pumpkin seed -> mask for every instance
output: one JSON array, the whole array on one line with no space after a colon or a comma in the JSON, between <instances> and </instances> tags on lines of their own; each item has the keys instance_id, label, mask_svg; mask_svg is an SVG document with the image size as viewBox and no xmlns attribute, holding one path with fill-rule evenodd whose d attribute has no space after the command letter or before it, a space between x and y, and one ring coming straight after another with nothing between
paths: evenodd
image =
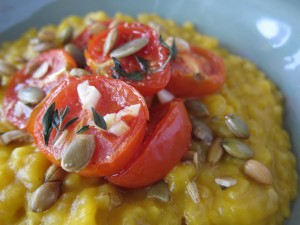
<instances>
[{"instance_id":1,"label":"pumpkin seed","mask_svg":"<svg viewBox=\"0 0 300 225\"><path fill-rule=\"evenodd\" d=\"M45 182L62 181L64 178L66 174L66 172L62 169L56 165L54 164L52 164L47 170L45 174Z\"/></svg>"},{"instance_id":2,"label":"pumpkin seed","mask_svg":"<svg viewBox=\"0 0 300 225\"><path fill-rule=\"evenodd\" d=\"M96 35L102 31L106 30L107 28L107 26L105 24L101 23L93 23L89 28L89 32L94 35Z\"/></svg>"},{"instance_id":3,"label":"pumpkin seed","mask_svg":"<svg viewBox=\"0 0 300 225\"><path fill-rule=\"evenodd\" d=\"M108 34L104 44L103 51L104 55L107 55L112 50L115 45L117 40L118 32L116 28L113 28Z\"/></svg>"},{"instance_id":4,"label":"pumpkin seed","mask_svg":"<svg viewBox=\"0 0 300 225\"><path fill-rule=\"evenodd\" d=\"M201 203L200 202L200 198L197 186L195 182L193 181L192 181L188 183L186 188L187 192L195 204Z\"/></svg>"},{"instance_id":5,"label":"pumpkin seed","mask_svg":"<svg viewBox=\"0 0 300 225\"><path fill-rule=\"evenodd\" d=\"M197 168L198 165L198 167L203 164L206 163L207 159L207 146L203 143L199 141L193 140L192 139L191 144L189 148L189 151L197 153L190 156L191 159L194 163ZM197 160L196 158L197 155Z\"/></svg>"},{"instance_id":6,"label":"pumpkin seed","mask_svg":"<svg viewBox=\"0 0 300 225\"><path fill-rule=\"evenodd\" d=\"M47 30L41 30L38 34L38 39L42 42L51 42L55 41L56 36L54 32Z\"/></svg>"},{"instance_id":7,"label":"pumpkin seed","mask_svg":"<svg viewBox=\"0 0 300 225\"><path fill-rule=\"evenodd\" d=\"M33 87L29 86L19 90L17 95L19 100L24 103L27 104L32 104L34 105L39 103L45 96L45 94L43 90L37 87Z\"/></svg>"},{"instance_id":8,"label":"pumpkin seed","mask_svg":"<svg viewBox=\"0 0 300 225\"><path fill-rule=\"evenodd\" d=\"M13 115L17 117L19 117L23 115L28 118L32 112L33 108L27 105L20 101L17 101L15 105Z\"/></svg>"},{"instance_id":9,"label":"pumpkin seed","mask_svg":"<svg viewBox=\"0 0 300 225\"><path fill-rule=\"evenodd\" d=\"M121 23L117 20L113 20L109 25L108 28L110 29L115 28Z\"/></svg>"},{"instance_id":10,"label":"pumpkin seed","mask_svg":"<svg viewBox=\"0 0 300 225\"><path fill-rule=\"evenodd\" d=\"M47 182L42 185L33 192L30 199L29 206L30 210L37 213L45 211L51 207L58 199L61 193L61 189L62 183L63 182L57 181L53 182Z\"/></svg>"},{"instance_id":11,"label":"pumpkin seed","mask_svg":"<svg viewBox=\"0 0 300 225\"><path fill-rule=\"evenodd\" d=\"M187 151L184 155L182 159L182 161L192 161L196 167L197 169L199 166L199 156L198 152L191 151Z\"/></svg>"},{"instance_id":12,"label":"pumpkin seed","mask_svg":"<svg viewBox=\"0 0 300 225\"><path fill-rule=\"evenodd\" d=\"M55 44L51 42L40 42L32 45L32 49L37 52L42 52L46 51L55 47Z\"/></svg>"},{"instance_id":13,"label":"pumpkin seed","mask_svg":"<svg viewBox=\"0 0 300 225\"><path fill-rule=\"evenodd\" d=\"M13 75L17 70L17 68L11 64L5 61L1 60L0 61L0 76L4 76L8 77Z\"/></svg>"},{"instance_id":14,"label":"pumpkin seed","mask_svg":"<svg viewBox=\"0 0 300 225\"><path fill-rule=\"evenodd\" d=\"M192 161L194 156L194 153L196 152L192 151L187 151L184 155L182 159L184 161Z\"/></svg>"},{"instance_id":15,"label":"pumpkin seed","mask_svg":"<svg viewBox=\"0 0 300 225\"><path fill-rule=\"evenodd\" d=\"M40 65L39 66L32 74L32 78L39 79L45 75L48 71L49 70L49 66L48 62L44 61L46 62L44 62Z\"/></svg>"},{"instance_id":16,"label":"pumpkin seed","mask_svg":"<svg viewBox=\"0 0 300 225\"><path fill-rule=\"evenodd\" d=\"M28 142L32 141L32 137L29 134L29 133L24 130L13 130L6 132L1 135L0 138L0 144L5 145L7 145L13 142Z\"/></svg>"},{"instance_id":17,"label":"pumpkin seed","mask_svg":"<svg viewBox=\"0 0 300 225\"><path fill-rule=\"evenodd\" d=\"M77 135L75 139L72 141L63 154L62 158L61 165L63 169L69 172L78 172L86 167L89 163L93 155L95 148L95 139L93 135Z\"/></svg>"},{"instance_id":18,"label":"pumpkin seed","mask_svg":"<svg viewBox=\"0 0 300 225\"><path fill-rule=\"evenodd\" d=\"M209 120L208 125L209 123L209 126L212 130L213 132L216 136L225 138L225 137L229 138L230 137L235 137L233 133L229 130L223 118L221 118L218 116L212 116Z\"/></svg>"},{"instance_id":19,"label":"pumpkin seed","mask_svg":"<svg viewBox=\"0 0 300 225\"><path fill-rule=\"evenodd\" d=\"M41 43L41 40L38 38L34 38L30 39L29 43L32 45L35 45Z\"/></svg>"},{"instance_id":20,"label":"pumpkin seed","mask_svg":"<svg viewBox=\"0 0 300 225\"><path fill-rule=\"evenodd\" d=\"M198 152L194 152L193 157L193 162L197 169L199 166L199 156Z\"/></svg>"},{"instance_id":21,"label":"pumpkin seed","mask_svg":"<svg viewBox=\"0 0 300 225\"><path fill-rule=\"evenodd\" d=\"M233 186L237 183L236 179L235 179L231 177L219 177L215 178L215 183L219 185L221 188L223 190L229 187Z\"/></svg>"},{"instance_id":22,"label":"pumpkin seed","mask_svg":"<svg viewBox=\"0 0 300 225\"><path fill-rule=\"evenodd\" d=\"M73 38L74 28L71 26L69 26L65 28L59 35L60 42L64 45L70 42Z\"/></svg>"},{"instance_id":23,"label":"pumpkin seed","mask_svg":"<svg viewBox=\"0 0 300 225\"><path fill-rule=\"evenodd\" d=\"M209 162L211 166L213 166L218 162L219 162L224 152L224 151L221 145L222 139L223 138L216 138L213 142L209 150L208 151L208 162Z\"/></svg>"},{"instance_id":24,"label":"pumpkin seed","mask_svg":"<svg viewBox=\"0 0 300 225\"><path fill-rule=\"evenodd\" d=\"M91 75L89 76L94 75L90 73L90 72L80 68L74 68L70 70L69 75L72 76L77 77L81 77L85 75Z\"/></svg>"},{"instance_id":25,"label":"pumpkin seed","mask_svg":"<svg viewBox=\"0 0 300 225\"><path fill-rule=\"evenodd\" d=\"M209 116L209 112L206 106L198 100L196 99L188 99L185 101L185 105L189 113L194 116L200 118Z\"/></svg>"},{"instance_id":26,"label":"pumpkin seed","mask_svg":"<svg viewBox=\"0 0 300 225\"><path fill-rule=\"evenodd\" d=\"M124 57L129 56L139 51L143 48L149 43L149 39L145 37L141 38L138 38L128 42L121 46L116 49L113 50L110 54L111 57L119 58L123 58Z\"/></svg>"},{"instance_id":27,"label":"pumpkin seed","mask_svg":"<svg viewBox=\"0 0 300 225\"><path fill-rule=\"evenodd\" d=\"M153 21L149 21L147 25L153 29L158 33L161 33L162 29L163 29L161 25Z\"/></svg>"},{"instance_id":28,"label":"pumpkin seed","mask_svg":"<svg viewBox=\"0 0 300 225\"><path fill-rule=\"evenodd\" d=\"M38 69L41 64L37 62L33 62L35 63L31 63L27 64L24 72L25 75L29 75L33 73Z\"/></svg>"},{"instance_id":29,"label":"pumpkin seed","mask_svg":"<svg viewBox=\"0 0 300 225\"><path fill-rule=\"evenodd\" d=\"M160 182L152 186L148 189L147 194L146 196L150 198L155 198L160 200L164 202L168 202L170 200L170 196L168 184L163 181Z\"/></svg>"},{"instance_id":30,"label":"pumpkin seed","mask_svg":"<svg viewBox=\"0 0 300 225\"><path fill-rule=\"evenodd\" d=\"M225 138L221 143L222 146L225 151L229 154L235 157L242 159L249 159L253 157L254 155L254 153L252 149L245 143L237 139L231 138Z\"/></svg>"},{"instance_id":31,"label":"pumpkin seed","mask_svg":"<svg viewBox=\"0 0 300 225\"><path fill-rule=\"evenodd\" d=\"M175 45L178 52L190 52L190 46L188 42L181 38L177 37L168 37L165 42L167 42L165 43L171 47L173 43L173 39L175 41Z\"/></svg>"},{"instance_id":32,"label":"pumpkin seed","mask_svg":"<svg viewBox=\"0 0 300 225\"><path fill-rule=\"evenodd\" d=\"M76 45L69 43L64 46L64 48L74 59L78 66L78 67L83 68L86 66L86 62L83 50L77 47Z\"/></svg>"},{"instance_id":33,"label":"pumpkin seed","mask_svg":"<svg viewBox=\"0 0 300 225\"><path fill-rule=\"evenodd\" d=\"M244 170L245 174L249 176L255 180L263 184L270 185L274 182L273 181L272 175L269 169L263 164L256 160L250 159L244 165Z\"/></svg>"},{"instance_id":34,"label":"pumpkin seed","mask_svg":"<svg viewBox=\"0 0 300 225\"><path fill-rule=\"evenodd\" d=\"M225 120L226 124L231 131L235 136L239 138L248 139L250 136L249 128L243 120L237 116L233 114L229 114L225 116Z\"/></svg>"},{"instance_id":35,"label":"pumpkin seed","mask_svg":"<svg viewBox=\"0 0 300 225\"><path fill-rule=\"evenodd\" d=\"M107 193L109 197L109 208L110 210L121 205L123 203L123 199L121 195L116 193Z\"/></svg>"},{"instance_id":36,"label":"pumpkin seed","mask_svg":"<svg viewBox=\"0 0 300 225\"><path fill-rule=\"evenodd\" d=\"M202 141L205 145L210 146L212 142L213 138L213 135L211 130L205 123L194 117L191 117L192 126L193 128L192 132L195 137L196 138Z\"/></svg>"}]
</instances>

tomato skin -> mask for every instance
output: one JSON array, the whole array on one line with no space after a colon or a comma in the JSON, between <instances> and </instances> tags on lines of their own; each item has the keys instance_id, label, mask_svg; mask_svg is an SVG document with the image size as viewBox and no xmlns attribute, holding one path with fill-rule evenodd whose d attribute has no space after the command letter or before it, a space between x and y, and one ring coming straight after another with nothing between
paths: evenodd
<instances>
[{"instance_id":1,"label":"tomato skin","mask_svg":"<svg viewBox=\"0 0 300 225\"><path fill-rule=\"evenodd\" d=\"M118 35L114 49L134 39L145 37L149 38L149 42L146 46L133 55L141 57L149 62L150 68L155 69L160 68L167 60L169 52L166 48L161 45L158 39L159 36L157 32L151 28L141 23L122 23L117 26ZM166 86L171 76L171 69L170 64L168 64L162 71L145 74L142 80L133 80L121 76L120 79L133 86L144 96L149 96L153 95ZM99 73L98 66L99 65L112 60L111 56L103 54L103 47L107 36L111 29L109 29L100 33L89 40L88 49L85 54L87 59L87 63L94 73ZM141 66L135 57L132 55L119 59L119 60L124 70L128 73L136 71L141 71ZM114 76L115 72L113 69L113 63L101 71L101 75L110 77Z\"/></svg>"},{"instance_id":2,"label":"tomato skin","mask_svg":"<svg viewBox=\"0 0 300 225\"><path fill-rule=\"evenodd\" d=\"M191 124L183 102L179 99L176 99L171 102L162 105L154 106L150 115L150 119L147 132L138 154L122 172L106 178L111 182L122 187L131 188L137 188L150 185L164 178L179 161L187 150L190 142L191 134Z\"/></svg>"},{"instance_id":3,"label":"tomato skin","mask_svg":"<svg viewBox=\"0 0 300 225\"><path fill-rule=\"evenodd\" d=\"M26 66L21 70L14 75L9 85L5 90L3 103L5 115L8 120L13 124L21 129L25 128L26 123L28 119L28 116L24 114L18 118L14 114L14 108L18 100L17 94L20 89L30 86L40 87L47 95L53 87L57 85L60 81L64 80L68 75L65 71L60 74L53 79L51 79L49 75L53 74L58 71L64 68L70 69L77 67L77 66L73 58L65 51L61 49L55 49L40 54L40 55L28 62ZM42 63L47 62L50 68L44 76L40 78L33 78L32 75L34 73L25 74L26 68L38 63Z\"/></svg>"},{"instance_id":4,"label":"tomato skin","mask_svg":"<svg viewBox=\"0 0 300 225\"><path fill-rule=\"evenodd\" d=\"M225 66L223 61L220 57L209 51L205 49L193 46L191 48L191 52L179 52L176 60L171 62L172 68L172 75L170 80L166 88L168 90L178 97L199 97L210 94L214 93L220 90L225 81ZM190 63L194 63L194 66L196 66L201 74L204 74L205 77L196 77L195 78L193 68L188 67Z\"/></svg>"},{"instance_id":5,"label":"tomato skin","mask_svg":"<svg viewBox=\"0 0 300 225\"><path fill-rule=\"evenodd\" d=\"M83 134L90 134L94 135L96 142L96 147L91 161L88 166L79 172L80 175L87 176L105 176L113 174L120 171L131 159L142 142L146 128L147 119L149 118L147 106L142 96L132 87L119 80L97 76L90 76L79 78L69 78L53 89L50 93L33 111L27 125L27 130L34 136L35 143L45 156L52 162L59 166L63 151L76 136L75 132L84 125L90 125L90 128ZM100 91L101 97L95 108L101 115L116 112L128 105L140 103L141 106L137 117L126 122L130 128L126 134L119 136L101 130L93 125L91 110L82 109L77 92L77 85L86 80ZM80 117L68 129L66 140L62 146L54 146L53 141L56 133L53 129L49 139L49 145L45 146L42 133L43 131L42 118L46 110L54 100L56 103L56 109L61 110L67 105L70 107L70 112L66 115L65 122L76 117Z\"/></svg>"}]
</instances>

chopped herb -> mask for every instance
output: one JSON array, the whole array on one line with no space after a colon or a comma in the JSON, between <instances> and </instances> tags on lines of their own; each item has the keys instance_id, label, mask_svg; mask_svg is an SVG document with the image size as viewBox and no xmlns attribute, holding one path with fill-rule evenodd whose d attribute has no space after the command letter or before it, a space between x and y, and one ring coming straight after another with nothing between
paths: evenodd
<instances>
[{"instance_id":1,"label":"chopped herb","mask_svg":"<svg viewBox=\"0 0 300 225\"><path fill-rule=\"evenodd\" d=\"M114 64L115 64L114 68L113 68L116 73L114 76L115 78L119 78L120 76L125 77L129 79L137 81L142 80L144 76L147 72L145 71L134 71L130 73L128 73L125 71L123 69L118 59L114 57L113 58Z\"/></svg>"},{"instance_id":2,"label":"chopped herb","mask_svg":"<svg viewBox=\"0 0 300 225\"><path fill-rule=\"evenodd\" d=\"M43 138L46 146L48 146L51 133L54 127L55 130L56 128L56 135L53 142L55 142L60 134L71 125L78 119L78 117L70 119L70 120L66 122L64 126L62 127L63 122L70 109L67 105L65 109L60 111L60 112L56 109L55 108L56 104L57 103L53 102L46 111L42 119L43 131Z\"/></svg>"},{"instance_id":3,"label":"chopped herb","mask_svg":"<svg viewBox=\"0 0 300 225\"><path fill-rule=\"evenodd\" d=\"M58 110L56 109L53 114L53 116L52 123L51 123L53 127L57 129L59 125L60 122L58 114Z\"/></svg>"},{"instance_id":4,"label":"chopped herb","mask_svg":"<svg viewBox=\"0 0 300 225\"><path fill-rule=\"evenodd\" d=\"M139 56L135 56L135 57L141 66L143 71L147 71L149 68L149 64L147 60Z\"/></svg>"},{"instance_id":5,"label":"chopped herb","mask_svg":"<svg viewBox=\"0 0 300 225\"><path fill-rule=\"evenodd\" d=\"M55 112L55 102L53 102L46 111L42 119L43 131L43 138L46 146L48 146L48 144L51 132L52 132L53 126L52 124L54 112Z\"/></svg>"},{"instance_id":6,"label":"chopped herb","mask_svg":"<svg viewBox=\"0 0 300 225\"><path fill-rule=\"evenodd\" d=\"M162 38L161 34L159 37L159 40L160 44L169 50L169 55L168 59L165 61L169 61L170 60L169 57L170 58L174 60L176 59L177 54L177 50L175 42L175 38L173 38L172 46L171 47L167 44L166 43Z\"/></svg>"},{"instance_id":7,"label":"chopped herb","mask_svg":"<svg viewBox=\"0 0 300 225\"><path fill-rule=\"evenodd\" d=\"M142 80L144 76L151 73L155 73L160 72L167 66L171 59L175 60L177 55L177 51L175 43L175 39L173 39L173 42L171 47L169 46L165 43L160 34L159 39L160 44L169 50L169 54L167 59L161 67L156 69L149 69L149 65L148 61L143 58L139 56L135 56L135 57L139 63L141 65L142 69L141 71L135 71L128 73L123 69L121 64L119 60L117 58L113 57L112 58L114 62L114 66L113 70L116 72L113 75L114 78L119 79L120 77L124 77L131 80L138 81Z\"/></svg>"},{"instance_id":8,"label":"chopped herb","mask_svg":"<svg viewBox=\"0 0 300 225\"><path fill-rule=\"evenodd\" d=\"M107 125L102 115L100 114L92 107L92 110L94 122L96 126L104 130L107 130Z\"/></svg>"},{"instance_id":9,"label":"chopped herb","mask_svg":"<svg viewBox=\"0 0 300 225\"><path fill-rule=\"evenodd\" d=\"M88 130L89 130L89 125L84 125L86 126L82 126L78 131L77 129L76 134L80 134Z\"/></svg>"},{"instance_id":10,"label":"chopped herb","mask_svg":"<svg viewBox=\"0 0 300 225\"><path fill-rule=\"evenodd\" d=\"M64 111L61 111L60 114L60 118L63 120L70 110L69 106L66 106Z\"/></svg>"},{"instance_id":11,"label":"chopped herb","mask_svg":"<svg viewBox=\"0 0 300 225\"><path fill-rule=\"evenodd\" d=\"M171 49L172 51L171 50L172 54L172 60L175 60L177 56L178 53L175 42L175 38L173 38Z\"/></svg>"},{"instance_id":12,"label":"chopped herb","mask_svg":"<svg viewBox=\"0 0 300 225\"><path fill-rule=\"evenodd\" d=\"M63 132L65 130L75 122L79 117L74 117L76 118L73 118L66 122L66 123L60 131Z\"/></svg>"}]
</instances>

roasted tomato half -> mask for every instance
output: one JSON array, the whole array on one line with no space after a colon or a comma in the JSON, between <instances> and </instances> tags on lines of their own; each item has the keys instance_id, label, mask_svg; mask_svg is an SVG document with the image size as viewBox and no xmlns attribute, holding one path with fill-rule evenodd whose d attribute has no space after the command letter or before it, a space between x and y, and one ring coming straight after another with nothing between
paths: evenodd
<instances>
[{"instance_id":1,"label":"roasted tomato half","mask_svg":"<svg viewBox=\"0 0 300 225\"><path fill-rule=\"evenodd\" d=\"M170 80L166 88L171 92L178 97L200 97L206 95L211 94L220 90L222 86L225 81L225 67L222 59L210 51L199 47L191 46L190 51L180 51L174 61L171 61L172 71L172 75Z\"/></svg>"},{"instance_id":2,"label":"roasted tomato half","mask_svg":"<svg viewBox=\"0 0 300 225\"><path fill-rule=\"evenodd\" d=\"M40 102L51 90L54 87L68 76L67 71L77 66L72 57L65 51L60 49L55 49L43 53L33 59L21 70L14 75L11 82L5 91L3 105L6 118L12 123L19 128L24 128L34 106Z\"/></svg>"},{"instance_id":3,"label":"roasted tomato half","mask_svg":"<svg viewBox=\"0 0 300 225\"><path fill-rule=\"evenodd\" d=\"M147 121L149 117L149 112L143 97L134 88L119 80L100 76L89 76L78 78L68 78L57 87L53 89L50 93L33 111L27 125L27 130L31 133L34 138L35 143L49 160L59 165L68 172L76 172L84 176L107 176L120 172L129 162L136 153L144 137Z\"/></svg>"},{"instance_id":4,"label":"roasted tomato half","mask_svg":"<svg viewBox=\"0 0 300 225\"><path fill-rule=\"evenodd\" d=\"M136 188L150 185L164 178L179 161L187 150L190 142L191 134L191 124L183 102L179 99L176 99L171 102L155 106L150 110L150 119L147 130L146 135L140 148L133 160L119 173L112 176L108 177L109 181L120 186L130 188Z\"/></svg>"},{"instance_id":5,"label":"roasted tomato half","mask_svg":"<svg viewBox=\"0 0 300 225\"><path fill-rule=\"evenodd\" d=\"M91 38L88 44L88 49L86 52L87 63L94 73L103 75L109 77L119 78L134 87L145 96L150 96L156 93L167 85L171 75L171 68L169 63L170 59L170 50L164 46L159 39L159 35L156 31L149 27L140 23L120 23L119 25L111 29L106 30Z\"/></svg>"}]
</instances>

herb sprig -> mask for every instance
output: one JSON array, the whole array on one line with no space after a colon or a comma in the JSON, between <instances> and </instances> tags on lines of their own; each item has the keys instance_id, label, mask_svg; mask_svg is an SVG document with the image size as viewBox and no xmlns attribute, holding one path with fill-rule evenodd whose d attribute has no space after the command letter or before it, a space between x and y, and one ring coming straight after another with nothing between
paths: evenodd
<instances>
[{"instance_id":1,"label":"herb sprig","mask_svg":"<svg viewBox=\"0 0 300 225\"><path fill-rule=\"evenodd\" d=\"M75 132L77 133L75 134L80 134L88 130L89 130L90 126L89 125L85 125L83 126Z\"/></svg>"},{"instance_id":2,"label":"herb sprig","mask_svg":"<svg viewBox=\"0 0 300 225\"><path fill-rule=\"evenodd\" d=\"M92 107L92 110L94 122L96 126L104 130L107 130L107 125L102 115L99 113Z\"/></svg>"},{"instance_id":3,"label":"herb sprig","mask_svg":"<svg viewBox=\"0 0 300 225\"><path fill-rule=\"evenodd\" d=\"M114 66L113 70L115 71L114 78L115 78L119 79L121 76L131 80L138 81L142 80L144 76L148 74L160 72L167 66L170 61L171 60L175 60L177 56L177 49L175 43L175 37L173 40L172 45L171 47L164 42L160 34L159 36L159 41L161 45L168 49L169 53L167 60L166 60L162 66L156 69L149 69L149 64L147 60L139 56L135 56L136 60L138 61L141 66L142 69L139 71L135 71L128 73L122 68L120 61L116 58L114 57L112 58L114 62Z\"/></svg>"},{"instance_id":4,"label":"herb sprig","mask_svg":"<svg viewBox=\"0 0 300 225\"><path fill-rule=\"evenodd\" d=\"M54 101L48 108L45 113L42 119L43 131L43 137L46 147L49 143L49 139L53 129L56 129L56 134L53 142L55 142L60 134L75 122L78 118L79 117L75 117L71 119L64 123L65 118L69 112L70 110L69 106L66 106L64 110L58 111L56 108L55 110L56 104Z\"/></svg>"}]
</instances>

